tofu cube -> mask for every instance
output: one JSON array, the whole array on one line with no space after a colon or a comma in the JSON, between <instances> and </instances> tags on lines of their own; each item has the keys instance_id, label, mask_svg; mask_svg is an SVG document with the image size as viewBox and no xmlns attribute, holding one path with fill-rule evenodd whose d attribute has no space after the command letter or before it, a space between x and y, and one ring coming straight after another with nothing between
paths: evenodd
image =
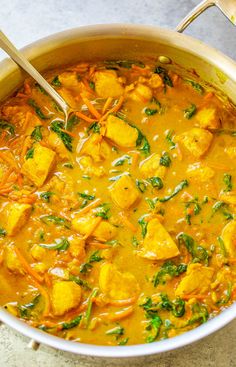
<instances>
[{"instance_id":1,"label":"tofu cube","mask_svg":"<svg viewBox=\"0 0 236 367\"><path fill-rule=\"evenodd\" d=\"M213 169L209 167L203 165L199 162L196 163L192 164L191 163L188 167L186 172L188 177L189 178L195 181L205 183L205 182L209 182L210 179L213 178L215 173Z\"/></svg>"},{"instance_id":2,"label":"tofu cube","mask_svg":"<svg viewBox=\"0 0 236 367\"><path fill-rule=\"evenodd\" d=\"M191 264L188 266L186 274L182 279L178 285L176 289L175 294L176 296L191 295L191 294L195 295L202 294L206 293L209 287L214 273L214 269L209 267L206 267L198 263L194 264Z\"/></svg>"},{"instance_id":3,"label":"tofu cube","mask_svg":"<svg viewBox=\"0 0 236 367\"><path fill-rule=\"evenodd\" d=\"M219 196L219 199L225 203L229 204L236 205L236 193L234 192L221 192Z\"/></svg>"},{"instance_id":4,"label":"tofu cube","mask_svg":"<svg viewBox=\"0 0 236 367\"><path fill-rule=\"evenodd\" d=\"M139 256L152 260L164 260L178 256L180 254L179 250L177 246L163 225L156 218L149 221L147 227L147 231L146 235L144 239L142 248L140 252L138 252Z\"/></svg>"},{"instance_id":5,"label":"tofu cube","mask_svg":"<svg viewBox=\"0 0 236 367\"><path fill-rule=\"evenodd\" d=\"M80 166L83 171L83 173L89 175L89 176L102 177L106 175L106 172L103 166L100 166L93 164L93 161L91 157L89 156L82 156L79 161Z\"/></svg>"},{"instance_id":6,"label":"tofu cube","mask_svg":"<svg viewBox=\"0 0 236 367\"><path fill-rule=\"evenodd\" d=\"M139 286L134 275L128 272L123 273L118 270L115 265L109 263L105 263L101 268L99 278L99 285L102 292L106 295L112 299L117 300L127 299L136 295L139 290Z\"/></svg>"},{"instance_id":7,"label":"tofu cube","mask_svg":"<svg viewBox=\"0 0 236 367\"><path fill-rule=\"evenodd\" d=\"M28 177L35 185L35 186L39 187L43 185L52 169L55 163L56 155L56 153L50 149L47 148L42 146L38 143L37 142L34 146L34 148L33 157L26 160L25 161L22 167L22 173Z\"/></svg>"},{"instance_id":8,"label":"tofu cube","mask_svg":"<svg viewBox=\"0 0 236 367\"><path fill-rule=\"evenodd\" d=\"M82 236L86 236L90 233L90 236L102 241L106 241L110 240L115 237L117 233L117 229L113 225L106 221L101 221L97 227L93 230L92 230L94 227L96 223L97 218L90 214L85 215L87 216L82 217L79 215L75 215L75 216L72 220L72 228Z\"/></svg>"},{"instance_id":9,"label":"tofu cube","mask_svg":"<svg viewBox=\"0 0 236 367\"><path fill-rule=\"evenodd\" d=\"M58 281L60 282L56 282L53 286L52 293L52 304L53 312L55 316L59 316L63 315L70 310L76 307L80 304L81 298L81 289L79 285L72 281Z\"/></svg>"},{"instance_id":10,"label":"tofu cube","mask_svg":"<svg viewBox=\"0 0 236 367\"><path fill-rule=\"evenodd\" d=\"M158 153L154 153L146 159L141 162L139 168L140 172L144 178L158 177L162 179L163 179L166 173L166 167L161 165L160 163L160 159L161 157Z\"/></svg>"},{"instance_id":11,"label":"tofu cube","mask_svg":"<svg viewBox=\"0 0 236 367\"><path fill-rule=\"evenodd\" d=\"M94 80L95 84L95 90L98 96L102 98L106 98L110 97L114 98L119 97L124 93L124 89L122 85L117 76L117 73L113 70L105 70L101 71L97 71L95 74Z\"/></svg>"},{"instance_id":12,"label":"tofu cube","mask_svg":"<svg viewBox=\"0 0 236 367\"><path fill-rule=\"evenodd\" d=\"M230 258L235 258L236 256L236 220L232 220L224 226L221 237L224 243L225 248L227 253Z\"/></svg>"},{"instance_id":13,"label":"tofu cube","mask_svg":"<svg viewBox=\"0 0 236 367\"><path fill-rule=\"evenodd\" d=\"M230 147L226 147L224 150L225 153L228 154L229 158L234 159L236 158L236 146L228 146Z\"/></svg>"},{"instance_id":14,"label":"tofu cube","mask_svg":"<svg viewBox=\"0 0 236 367\"><path fill-rule=\"evenodd\" d=\"M176 137L176 141L179 141L194 157L199 158L205 154L209 148L213 138L213 136L209 131L199 128L192 128L192 129L185 132L181 134Z\"/></svg>"},{"instance_id":15,"label":"tofu cube","mask_svg":"<svg viewBox=\"0 0 236 367\"><path fill-rule=\"evenodd\" d=\"M117 145L122 148L129 148L136 147L136 143L138 139L138 130L127 123L121 119L112 115L109 115L106 124L105 136Z\"/></svg>"},{"instance_id":16,"label":"tofu cube","mask_svg":"<svg viewBox=\"0 0 236 367\"><path fill-rule=\"evenodd\" d=\"M123 209L127 209L131 207L137 200L139 197L139 192L135 184L129 175L122 175L110 188L110 194L113 201L116 205Z\"/></svg>"},{"instance_id":17,"label":"tofu cube","mask_svg":"<svg viewBox=\"0 0 236 367\"><path fill-rule=\"evenodd\" d=\"M70 155L69 151L68 151L60 138L55 132L51 131L47 139L48 143L48 144L58 155L62 160L68 160L70 159Z\"/></svg>"},{"instance_id":18,"label":"tofu cube","mask_svg":"<svg viewBox=\"0 0 236 367\"><path fill-rule=\"evenodd\" d=\"M42 261L47 253L47 250L44 248L36 244L34 245L33 246L30 251L31 255L34 259L38 261Z\"/></svg>"},{"instance_id":19,"label":"tofu cube","mask_svg":"<svg viewBox=\"0 0 236 367\"><path fill-rule=\"evenodd\" d=\"M85 241L80 237L72 237L74 238L69 238L70 245L69 247L69 251L70 253L73 257L78 259L82 261L80 262L84 261L85 257L86 257L85 246Z\"/></svg>"},{"instance_id":20,"label":"tofu cube","mask_svg":"<svg viewBox=\"0 0 236 367\"><path fill-rule=\"evenodd\" d=\"M8 246L5 251L5 264L9 271L13 272L15 274L24 275L25 273L25 272L20 261L19 260L14 250L14 247L10 246Z\"/></svg>"},{"instance_id":21,"label":"tofu cube","mask_svg":"<svg viewBox=\"0 0 236 367\"><path fill-rule=\"evenodd\" d=\"M198 111L196 115L196 119L200 128L204 128L215 129L219 128L220 124L220 120L219 118L217 109L214 107L204 107Z\"/></svg>"},{"instance_id":22,"label":"tofu cube","mask_svg":"<svg viewBox=\"0 0 236 367\"><path fill-rule=\"evenodd\" d=\"M135 89L131 91L128 95L129 98L136 102L145 103L149 102L152 98L153 95L152 92L151 88L143 84L139 83L138 83L135 88Z\"/></svg>"},{"instance_id":23,"label":"tofu cube","mask_svg":"<svg viewBox=\"0 0 236 367\"><path fill-rule=\"evenodd\" d=\"M100 162L108 158L111 152L111 149L107 142L104 140L100 134L92 134L84 143L80 152L83 154L89 155L94 161L95 162Z\"/></svg>"},{"instance_id":24,"label":"tofu cube","mask_svg":"<svg viewBox=\"0 0 236 367\"><path fill-rule=\"evenodd\" d=\"M30 216L32 207L28 204L16 203L18 202L14 202L7 204L4 210L6 217L6 223L5 227L8 235L13 236L18 233L21 229L26 223Z\"/></svg>"}]
</instances>

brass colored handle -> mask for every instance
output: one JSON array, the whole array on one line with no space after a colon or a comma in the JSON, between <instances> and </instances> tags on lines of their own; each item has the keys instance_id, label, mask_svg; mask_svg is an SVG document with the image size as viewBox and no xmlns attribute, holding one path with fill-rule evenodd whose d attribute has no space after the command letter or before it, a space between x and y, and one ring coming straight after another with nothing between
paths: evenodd
<instances>
[{"instance_id":1,"label":"brass colored handle","mask_svg":"<svg viewBox=\"0 0 236 367\"><path fill-rule=\"evenodd\" d=\"M236 25L236 1L234 0L203 0L200 4L195 7L177 26L176 29L177 32L182 33L194 20L208 8L212 6L217 6L228 19L235 25Z\"/></svg>"}]
</instances>

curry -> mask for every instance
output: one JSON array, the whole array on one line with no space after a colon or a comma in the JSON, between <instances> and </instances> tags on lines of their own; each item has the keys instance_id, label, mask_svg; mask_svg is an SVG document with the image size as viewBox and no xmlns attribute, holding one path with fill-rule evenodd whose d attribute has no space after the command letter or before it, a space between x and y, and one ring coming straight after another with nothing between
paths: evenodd
<instances>
[{"instance_id":1,"label":"curry","mask_svg":"<svg viewBox=\"0 0 236 367\"><path fill-rule=\"evenodd\" d=\"M104 345L119 345L148 343L175 336L198 326L219 313L236 300L236 176L236 111L234 106L210 87L202 84L195 78L182 77L150 60L146 62L123 60L79 64L48 72L46 76L48 81L76 111L65 124L62 112L41 87L31 80L26 80L23 87L1 105L0 135L0 304L13 314L34 327L69 340Z\"/></svg>"}]
</instances>

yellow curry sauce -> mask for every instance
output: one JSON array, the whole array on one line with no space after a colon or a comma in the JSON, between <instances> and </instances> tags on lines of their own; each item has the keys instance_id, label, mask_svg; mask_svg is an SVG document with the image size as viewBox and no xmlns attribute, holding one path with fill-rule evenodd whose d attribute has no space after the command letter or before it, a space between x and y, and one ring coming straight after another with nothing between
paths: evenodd
<instances>
[{"instance_id":1,"label":"yellow curry sauce","mask_svg":"<svg viewBox=\"0 0 236 367\"><path fill-rule=\"evenodd\" d=\"M63 114L42 88L32 81L25 81L23 88L1 106L0 136L0 279L1 283L0 304L32 326L67 339L89 343L108 345L120 345L150 342L174 336L196 327L229 306L236 299L236 224L235 215L236 195L235 186L236 152L235 109L229 101L223 100L194 80L183 78L152 62L110 61L101 63L83 63L47 74L48 80L69 104L77 110L65 126Z\"/></svg>"}]
</instances>

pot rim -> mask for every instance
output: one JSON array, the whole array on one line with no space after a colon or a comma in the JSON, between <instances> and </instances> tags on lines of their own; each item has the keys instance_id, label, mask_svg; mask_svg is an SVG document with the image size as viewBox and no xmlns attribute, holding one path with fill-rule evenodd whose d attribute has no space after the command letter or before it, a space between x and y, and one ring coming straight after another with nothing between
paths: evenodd
<instances>
[{"instance_id":1,"label":"pot rim","mask_svg":"<svg viewBox=\"0 0 236 367\"><path fill-rule=\"evenodd\" d=\"M25 56L30 60L40 56L61 46L67 41L81 37L85 40L100 38L108 38L147 39L157 39L165 43L171 44L177 48L199 57L217 68L236 83L236 62L217 50L190 36L184 34L180 34L175 31L154 26L127 24L119 23L117 24L102 24L80 27L56 33L32 43L22 49ZM197 341L211 334L226 325L236 317L236 303L235 303L216 316L200 326L192 330L172 338L148 344L140 344L128 346L105 346L80 343L66 340L46 333L30 326L3 309L0 309L0 320L22 334L36 341L60 350L72 353L96 357L124 358L143 356L162 353L182 347ZM18 68L14 62L7 58L0 62L0 80L4 78Z\"/></svg>"}]
</instances>

